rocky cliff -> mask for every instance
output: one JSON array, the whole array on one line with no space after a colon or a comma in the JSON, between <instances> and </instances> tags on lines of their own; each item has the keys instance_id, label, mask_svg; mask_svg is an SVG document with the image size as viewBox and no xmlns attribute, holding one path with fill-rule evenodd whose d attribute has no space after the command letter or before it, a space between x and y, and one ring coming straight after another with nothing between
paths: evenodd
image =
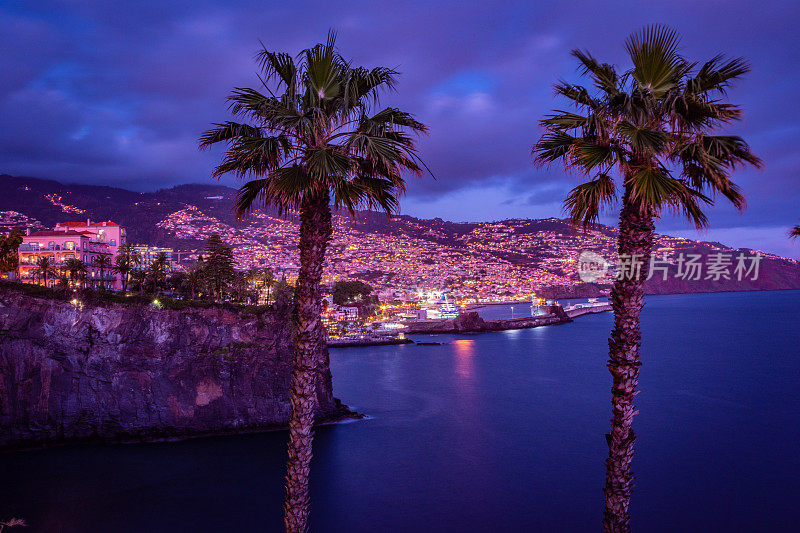
<instances>
[{"instance_id":1,"label":"rocky cliff","mask_svg":"<svg viewBox=\"0 0 800 533\"><path fill-rule=\"evenodd\" d=\"M253 316L222 309L161 310L147 305L88 306L80 303L39 298L0 286L0 447L52 444L61 441L89 439L128 440L180 437L200 434L264 429L287 424L291 408L289 398L291 343L289 322L285 312L268 311ZM321 418L336 418L348 412L333 396L330 372L320 376L318 390Z\"/></svg>"}]
</instances>

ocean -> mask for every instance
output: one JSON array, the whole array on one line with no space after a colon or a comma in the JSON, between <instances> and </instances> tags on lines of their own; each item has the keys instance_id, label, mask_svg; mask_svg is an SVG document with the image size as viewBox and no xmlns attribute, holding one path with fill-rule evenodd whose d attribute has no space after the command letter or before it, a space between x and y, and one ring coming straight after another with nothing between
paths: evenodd
<instances>
[{"instance_id":1,"label":"ocean","mask_svg":"<svg viewBox=\"0 0 800 533\"><path fill-rule=\"evenodd\" d=\"M316 532L407 531L597 531L601 530L606 443L610 414L610 375L605 367L612 314L582 316L573 323L525 330L465 335L411 336L417 340L440 341L442 345L341 348L330 351L335 394L368 419L318 428L312 477L312 530ZM636 479L631 508L633 531L797 531L800 511L800 291L649 296L643 314L643 362L634 428L638 436L633 467ZM280 531L286 435L285 431L151 444L67 447L0 455L0 519L21 516L29 522L28 532Z\"/></svg>"}]
</instances>

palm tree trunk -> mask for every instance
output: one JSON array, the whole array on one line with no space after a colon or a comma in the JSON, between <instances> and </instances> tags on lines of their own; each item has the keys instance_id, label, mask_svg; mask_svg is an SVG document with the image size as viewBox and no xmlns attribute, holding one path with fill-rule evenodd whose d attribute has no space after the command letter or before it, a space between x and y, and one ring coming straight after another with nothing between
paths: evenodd
<instances>
[{"instance_id":1,"label":"palm tree trunk","mask_svg":"<svg viewBox=\"0 0 800 533\"><path fill-rule=\"evenodd\" d=\"M284 505L284 520L286 531L290 533L305 533L308 529L308 521L310 501L309 488L310 463L312 458L313 426L316 404L316 378L318 371L319 352L324 341L324 331L321 321L321 294L320 283L326 248L331 235L331 214L329 204L329 195L327 191L314 198L305 199L301 208L300 240L299 244L301 265L296 288L297 334L292 372L291 393L292 413L289 426L290 432L286 480L286 495Z\"/></svg>"},{"instance_id":2,"label":"palm tree trunk","mask_svg":"<svg viewBox=\"0 0 800 533\"><path fill-rule=\"evenodd\" d=\"M629 506L632 489L631 463L634 451L635 434L631 427L635 413L634 398L637 392L640 358L641 337L639 316L644 303L644 282L647 275L654 236L654 218L651 212L643 214L628 201L629 195L626 189L624 205L620 217L618 251L621 257L634 258L631 262L640 262L641 269L638 273L634 268L621 270L632 275L616 280L611 293L611 304L614 314L615 324L609 340L609 357L608 368L612 375L612 409L613 415L610 433L606 435L609 451L606 468L604 532L628 532L630 528Z\"/></svg>"}]
</instances>

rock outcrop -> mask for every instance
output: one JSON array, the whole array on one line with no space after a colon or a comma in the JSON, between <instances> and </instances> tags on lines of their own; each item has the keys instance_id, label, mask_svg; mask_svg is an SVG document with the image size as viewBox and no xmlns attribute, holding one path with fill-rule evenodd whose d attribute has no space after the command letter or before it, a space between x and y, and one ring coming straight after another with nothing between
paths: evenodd
<instances>
[{"instance_id":1,"label":"rock outcrop","mask_svg":"<svg viewBox=\"0 0 800 533\"><path fill-rule=\"evenodd\" d=\"M194 308L181 311L164 310L144 305L85 306L78 302L43 299L0 287L0 447L45 445L63 441L89 439L118 440L144 440L263 429L282 426L288 423L291 407L289 399L291 344L289 321L285 313L271 311L249 316L231 310ZM329 371L318 379L319 419L343 417L349 411L333 397Z\"/></svg>"}]
</instances>

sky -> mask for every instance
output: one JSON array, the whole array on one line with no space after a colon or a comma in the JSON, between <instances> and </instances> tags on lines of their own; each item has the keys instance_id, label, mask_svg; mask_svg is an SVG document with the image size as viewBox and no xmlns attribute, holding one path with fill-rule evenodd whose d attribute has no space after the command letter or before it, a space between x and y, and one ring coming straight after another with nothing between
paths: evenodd
<instances>
[{"instance_id":1,"label":"sky","mask_svg":"<svg viewBox=\"0 0 800 533\"><path fill-rule=\"evenodd\" d=\"M728 93L730 101L744 107L744 120L726 131L743 136L765 163L763 170L743 169L734 175L748 197L749 208L743 215L721 202L710 211L711 229L699 234L678 218L666 214L657 226L659 232L756 248L800 259L800 244L785 237L800 216L800 108L795 101L800 91L800 3L763 1L581 2L540 1L506 2L436 2L376 1L369 2L239 1L3 1L0 5L0 173L149 190L185 183L212 183L211 172L221 151L199 152L196 138L214 122L228 120L225 98L233 87L258 85L253 57L260 47L293 53L324 40L330 27L337 30L339 51L358 65L394 67L401 73L396 93L386 94L381 103L406 109L430 127L430 134L419 140L420 153L436 177L411 178L401 212L415 216L460 221L563 217L562 198L580 180L557 167L536 169L529 150L543 132L537 122L548 111L568 105L554 96L552 86L558 79L581 82L570 49L581 48L623 70L628 67L623 44L628 35L650 23L665 23L679 31L683 55L702 62L718 53L748 58L754 70ZM614 225L616 213L608 212L601 221ZM237 181L225 178L221 183L236 187Z\"/></svg>"}]
</instances>

